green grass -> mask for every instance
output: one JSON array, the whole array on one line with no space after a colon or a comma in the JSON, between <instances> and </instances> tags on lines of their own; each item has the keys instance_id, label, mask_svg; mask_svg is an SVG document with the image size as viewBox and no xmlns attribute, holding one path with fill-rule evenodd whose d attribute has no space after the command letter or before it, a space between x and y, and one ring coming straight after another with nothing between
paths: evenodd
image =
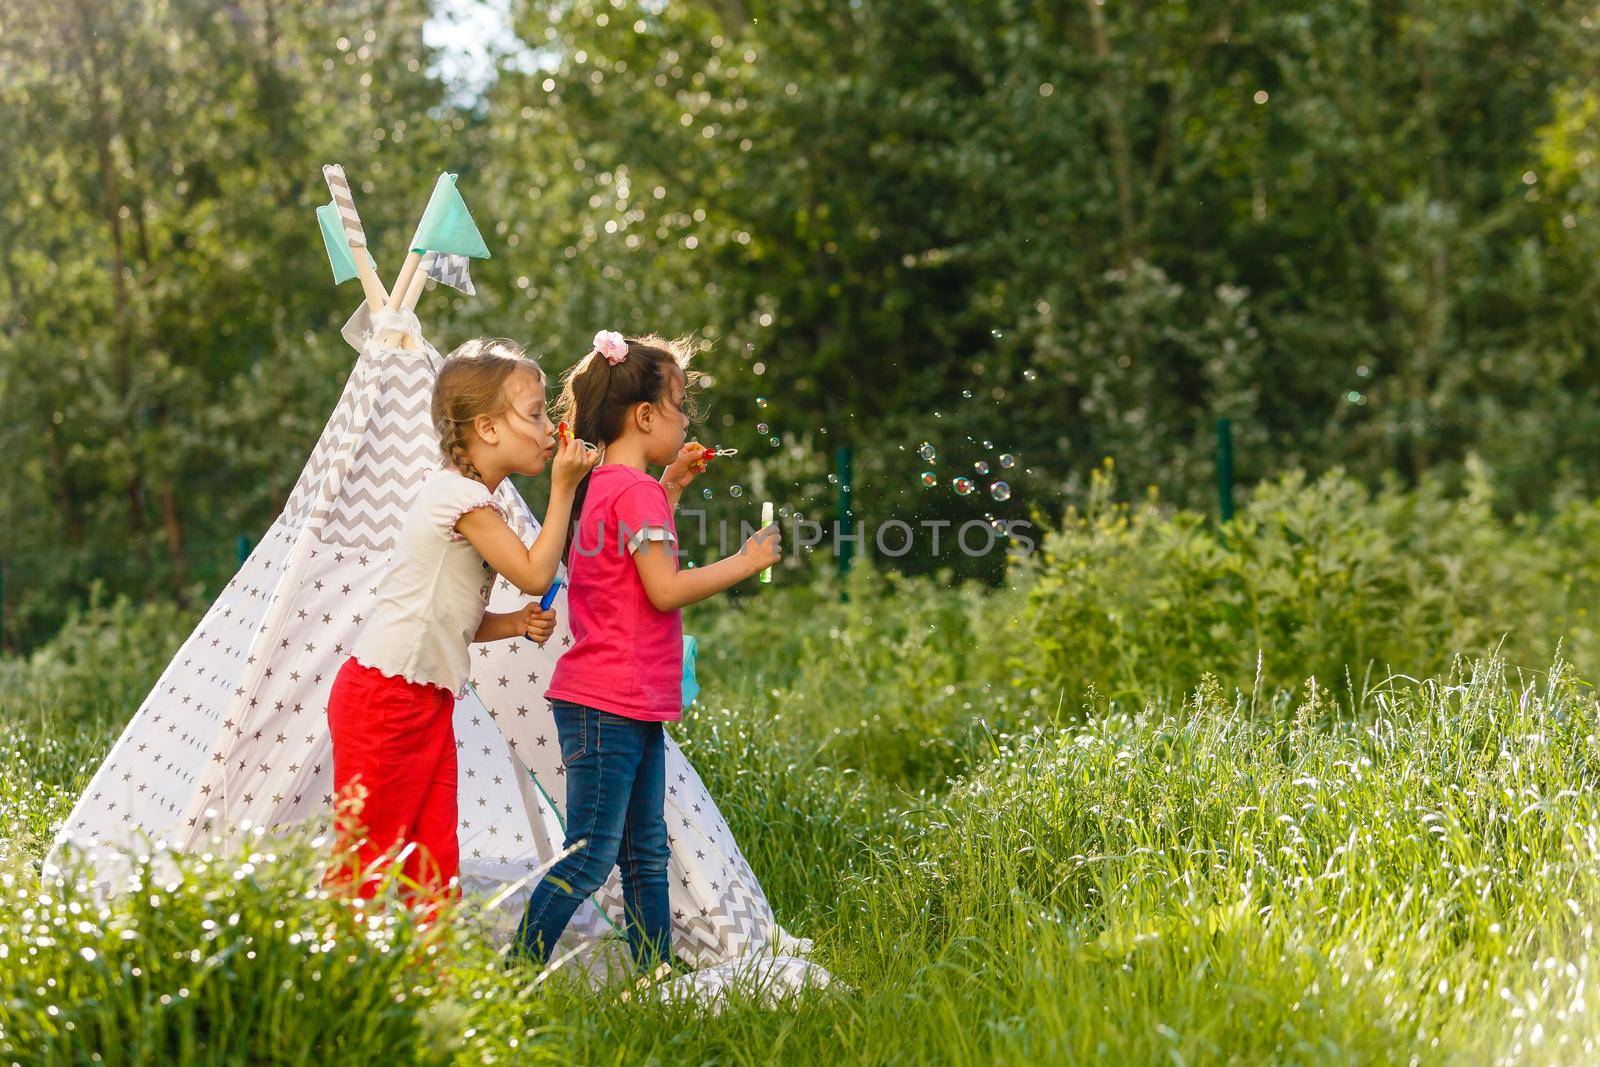
<instances>
[{"instance_id":1,"label":"green grass","mask_svg":"<svg viewBox=\"0 0 1600 1067\"><path fill-rule=\"evenodd\" d=\"M1600 745L1593 692L1572 667L1538 670L1415 641L1418 670L1406 678L1373 661L1344 664L1335 681L1283 685L1219 663L1219 679L1150 661L1074 685L1028 656L1043 619L1083 618L1051 641L1105 639L1090 587L1113 588L1110 571L1074 578L1074 604L1052 600L1052 568L1127 556L1102 539L1042 563L1010 589L988 591L861 573L843 605L828 585L777 590L690 622L702 639L703 702L678 731L789 929L810 937L840 985L778 1009L737 1002L715 1015L556 984L531 992L502 970L472 911L424 936L395 907L364 924L316 888L317 843L265 836L207 857L155 858L139 889L104 904L37 878L43 846L186 622L171 612L99 608L36 659L0 668L0 1063L602 1062L1127 1063L1591 1062L1600 1051L1594 917L1600 913ZM1404 599L1424 633L1453 631L1451 599L1434 595L1427 549L1400 545L1403 581L1345 581L1282 595L1343 618L1392 611ZM1505 558L1539 534L1519 526L1482 539L1496 575L1518 575ZM1534 649L1553 637L1544 616L1492 639ZM1535 602L1553 563L1503 591L1510 604ZM1147 560L1128 584L1182 583ZM1120 630L1123 650L1161 637L1143 623ZM1461 589L1484 582L1471 555L1456 567ZM1413 648L1374 623L1369 629L1403 657ZM1321 617L1274 632L1300 635L1326 623ZM1139 534L1184 541L1179 528ZM1274 636L1261 661L1286 654Z\"/></svg>"}]
</instances>

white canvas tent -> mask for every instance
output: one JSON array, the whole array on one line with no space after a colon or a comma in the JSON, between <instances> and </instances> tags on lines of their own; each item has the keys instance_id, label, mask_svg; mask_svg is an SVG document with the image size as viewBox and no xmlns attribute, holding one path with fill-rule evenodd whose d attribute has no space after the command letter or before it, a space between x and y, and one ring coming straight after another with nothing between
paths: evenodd
<instances>
[{"instance_id":1,"label":"white canvas tent","mask_svg":"<svg viewBox=\"0 0 1600 1067\"><path fill-rule=\"evenodd\" d=\"M74 807L50 857L49 871L70 847L88 856L103 888L116 892L127 851L159 839L180 851L248 825L326 824L331 819L331 753L325 711L332 682L366 616L407 508L421 482L442 463L428 410L439 357L410 314L428 272L415 245L392 295L378 281L342 170L327 170L341 226L368 299L344 332L361 353L345 389L282 512L160 677ZM544 648L519 639L473 647L471 686L454 713L460 764L459 825L463 893L469 898L494 896L547 865L561 849L564 793L556 732L543 692L560 651L570 643L563 592L556 601L559 628ZM705 969L691 988L719 988L729 975L755 973L771 990L826 980L826 974L800 958L810 946L785 936L709 792L669 738L667 816L672 838L670 874L674 948L681 958ZM556 954L559 961L594 961L623 920L616 874L579 912ZM509 480L497 492L518 534L531 543L540 526ZM466 285L466 260L439 256L429 267L451 284ZM497 908L505 931L518 919L531 885L524 885ZM501 579L490 609L513 610L530 599Z\"/></svg>"}]
</instances>

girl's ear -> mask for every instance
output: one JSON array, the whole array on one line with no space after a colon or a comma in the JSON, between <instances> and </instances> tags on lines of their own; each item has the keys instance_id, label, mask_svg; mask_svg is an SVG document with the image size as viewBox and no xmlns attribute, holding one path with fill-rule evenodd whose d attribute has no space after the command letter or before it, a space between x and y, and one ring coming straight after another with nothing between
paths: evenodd
<instances>
[{"instance_id":1,"label":"girl's ear","mask_svg":"<svg viewBox=\"0 0 1600 1067\"><path fill-rule=\"evenodd\" d=\"M654 411L653 405L647 402L643 402L636 405L633 410L633 420L640 431L646 434L650 433L653 425Z\"/></svg>"},{"instance_id":2,"label":"girl's ear","mask_svg":"<svg viewBox=\"0 0 1600 1067\"><path fill-rule=\"evenodd\" d=\"M486 443L492 445L497 443L498 430L492 417L485 414L480 414L474 418L472 425L478 437Z\"/></svg>"}]
</instances>

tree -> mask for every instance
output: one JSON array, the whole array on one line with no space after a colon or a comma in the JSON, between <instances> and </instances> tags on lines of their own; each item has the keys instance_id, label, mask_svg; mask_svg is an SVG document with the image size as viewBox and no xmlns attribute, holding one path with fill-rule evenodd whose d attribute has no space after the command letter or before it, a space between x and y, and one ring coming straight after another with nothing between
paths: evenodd
<instances>
[{"instance_id":1,"label":"tree","mask_svg":"<svg viewBox=\"0 0 1600 1067\"><path fill-rule=\"evenodd\" d=\"M6 473L4 550L28 577L23 617L58 618L65 591L98 577L125 591L179 590L231 563L233 535L260 527L291 484L350 363L332 331L349 302L329 287L310 208L325 199L319 164L335 157L384 194L370 212L378 229L398 216L413 216L453 127L419 41L426 4L347 3L314 9L276 2L143 3L76 0L45 6L0 3L4 68L0 228L10 239L0 253L0 415L5 451L19 460Z\"/></svg>"}]
</instances>

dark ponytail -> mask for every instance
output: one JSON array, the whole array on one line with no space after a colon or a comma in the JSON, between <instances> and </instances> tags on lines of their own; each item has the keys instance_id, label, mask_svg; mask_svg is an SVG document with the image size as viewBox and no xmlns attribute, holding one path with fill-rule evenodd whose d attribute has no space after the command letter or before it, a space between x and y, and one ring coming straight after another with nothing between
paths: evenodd
<instances>
[{"instance_id":1,"label":"dark ponytail","mask_svg":"<svg viewBox=\"0 0 1600 1067\"><path fill-rule=\"evenodd\" d=\"M554 412L576 437L603 447L620 437L629 413L639 403L660 403L669 395L672 382L681 375L687 390L699 376L688 368L698 346L689 338L670 340L653 335L627 339L627 355L613 366L598 350L593 350L566 372ZM590 475L586 474L576 488L562 560L570 567L570 552L589 487ZM684 410L692 418L697 417L686 390Z\"/></svg>"}]
</instances>

